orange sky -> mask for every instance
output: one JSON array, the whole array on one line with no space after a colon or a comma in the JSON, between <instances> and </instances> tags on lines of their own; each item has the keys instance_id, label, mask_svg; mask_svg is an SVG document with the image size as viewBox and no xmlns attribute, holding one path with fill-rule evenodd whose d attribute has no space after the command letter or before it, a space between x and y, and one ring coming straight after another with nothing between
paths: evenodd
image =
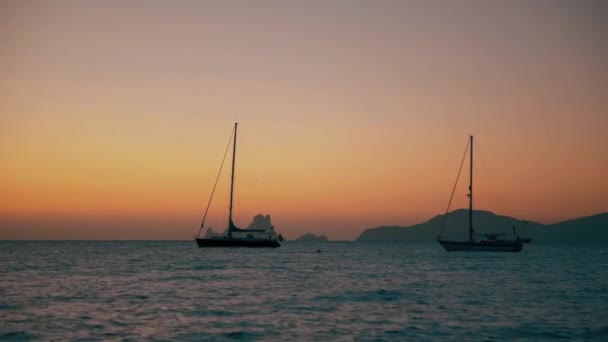
<instances>
[{"instance_id":1,"label":"orange sky","mask_svg":"<svg viewBox=\"0 0 608 342\"><path fill-rule=\"evenodd\" d=\"M98 238L189 239L196 231L234 121L240 121L235 209L237 225L246 226L255 213L271 213L276 228L290 238L308 231L327 234L331 239L352 239L369 226L416 223L444 211L469 132L476 135L476 207L543 223L608 211L608 37L608 6L603 1L426 1L236 2L144 1L2 1L0 11L0 239ZM219 230L226 224L229 179L225 171L211 210L210 224ZM455 207L466 206L464 182L456 195Z\"/></svg>"}]
</instances>

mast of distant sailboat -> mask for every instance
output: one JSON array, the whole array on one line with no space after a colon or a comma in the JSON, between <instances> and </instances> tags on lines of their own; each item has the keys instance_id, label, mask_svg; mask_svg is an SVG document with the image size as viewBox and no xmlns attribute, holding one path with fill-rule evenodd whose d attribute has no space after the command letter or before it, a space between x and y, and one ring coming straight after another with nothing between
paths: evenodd
<instances>
[{"instance_id":1,"label":"mast of distant sailboat","mask_svg":"<svg viewBox=\"0 0 608 342\"><path fill-rule=\"evenodd\" d=\"M473 137L471 134L470 139L470 174L469 195L468 193L469 201L469 241L473 241L473 236L474 232L473 225Z\"/></svg>"},{"instance_id":2,"label":"mast of distant sailboat","mask_svg":"<svg viewBox=\"0 0 608 342\"><path fill-rule=\"evenodd\" d=\"M230 194L229 213L229 217L228 238L232 238L232 232L234 224L233 223L232 218L233 204L234 182L235 167L236 155L237 132L238 122L237 124L235 121L234 130L233 152L232 161L232 166L231 181Z\"/></svg>"}]
</instances>

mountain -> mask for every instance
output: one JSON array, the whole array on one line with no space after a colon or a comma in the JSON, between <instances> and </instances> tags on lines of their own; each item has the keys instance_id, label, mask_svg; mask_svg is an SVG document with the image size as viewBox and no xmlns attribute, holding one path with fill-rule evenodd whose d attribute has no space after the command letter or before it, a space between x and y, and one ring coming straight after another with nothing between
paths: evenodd
<instances>
[{"instance_id":1,"label":"mountain","mask_svg":"<svg viewBox=\"0 0 608 342\"><path fill-rule=\"evenodd\" d=\"M501 215L497 215L489 211L474 210L473 223L476 233L502 233L513 234L513 226L520 237L531 237L534 243L608 243L608 213L575 219L553 224L546 225ZM441 228L445 215L438 215L425 222L409 226L383 226L364 230L356 240L364 242L386 241L407 242L422 242L435 240ZM465 240L468 236L468 209L459 209L449 213L441 235L444 239Z\"/></svg>"},{"instance_id":2,"label":"mountain","mask_svg":"<svg viewBox=\"0 0 608 342\"><path fill-rule=\"evenodd\" d=\"M326 236L324 235L318 236L311 233L306 233L295 240L295 241L302 242L327 242L328 240Z\"/></svg>"},{"instance_id":3,"label":"mountain","mask_svg":"<svg viewBox=\"0 0 608 342\"><path fill-rule=\"evenodd\" d=\"M600 214L574 219L569 220L557 223L534 228L529 230L529 236L541 242L578 244L608 244L608 212Z\"/></svg>"},{"instance_id":4,"label":"mountain","mask_svg":"<svg viewBox=\"0 0 608 342\"><path fill-rule=\"evenodd\" d=\"M400 226L383 226L375 228L367 229L355 240L360 241L405 241L412 242L433 241L437 236L441 228L445 215L438 215L423 223L413 225L408 227ZM487 233L498 232L511 233L513 226L519 227L523 227L523 221L512 217L497 215L489 211L475 210L473 220L474 225L477 233ZM445 223L445 227L441 235L446 239L464 240L468 235L468 210L464 209L460 209L450 212ZM528 222L526 226L529 230L534 226L541 226L538 223Z\"/></svg>"}]
</instances>

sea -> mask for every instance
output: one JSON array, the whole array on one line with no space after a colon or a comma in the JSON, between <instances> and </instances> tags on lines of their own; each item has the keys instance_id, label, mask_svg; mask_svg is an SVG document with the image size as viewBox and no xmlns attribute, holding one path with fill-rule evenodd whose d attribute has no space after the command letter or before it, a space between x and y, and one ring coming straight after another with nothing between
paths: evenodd
<instances>
[{"instance_id":1,"label":"sea","mask_svg":"<svg viewBox=\"0 0 608 342\"><path fill-rule=\"evenodd\" d=\"M570 339L608 341L608 248L599 246L526 245L521 253L463 252L447 253L436 243L403 244L343 242L315 243L287 242L278 249L198 249L194 241L86 241L16 242L0 241L0 340L192 340L351 341L366 340L425 341L451 340L468 341Z\"/></svg>"}]
</instances>

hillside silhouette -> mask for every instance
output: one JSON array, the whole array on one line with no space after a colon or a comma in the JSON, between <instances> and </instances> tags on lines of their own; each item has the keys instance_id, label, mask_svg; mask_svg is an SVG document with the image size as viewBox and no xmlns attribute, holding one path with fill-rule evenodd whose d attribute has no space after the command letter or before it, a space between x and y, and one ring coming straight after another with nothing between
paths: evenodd
<instances>
[{"instance_id":1,"label":"hillside silhouette","mask_svg":"<svg viewBox=\"0 0 608 342\"><path fill-rule=\"evenodd\" d=\"M604 213L565 221L553 224L543 224L502 215L495 214L489 211L474 210L473 225L477 233L503 233L512 235L514 225L519 236L532 238L534 243L600 244L608 244L608 213ZM423 242L434 241L440 231L444 215L438 215L425 222L408 226L383 226L366 229L357 237L356 241L365 242ZM446 239L461 240L467 239L468 233L468 209L459 209L449 213L441 236Z\"/></svg>"}]
</instances>

